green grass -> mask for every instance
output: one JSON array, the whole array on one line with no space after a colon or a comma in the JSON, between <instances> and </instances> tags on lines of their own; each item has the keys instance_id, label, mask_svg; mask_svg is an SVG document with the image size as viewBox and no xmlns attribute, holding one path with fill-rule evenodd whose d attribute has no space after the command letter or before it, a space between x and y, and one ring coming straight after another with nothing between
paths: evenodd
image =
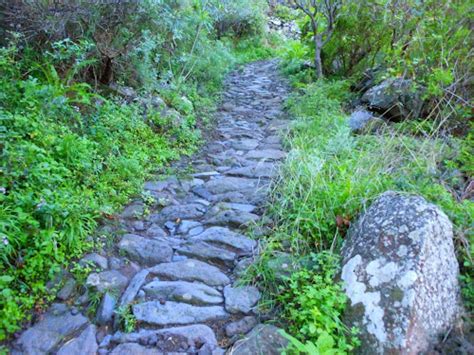
<instances>
[{"instance_id":1,"label":"green grass","mask_svg":"<svg viewBox=\"0 0 474 355\"><path fill-rule=\"evenodd\" d=\"M354 345L351 331L336 326L328 330L320 320L329 317L336 324L340 324L343 312L342 291L332 280L319 276L320 272L304 263L302 270L279 284L268 266L276 252L283 250L293 255L295 265L301 265L301 257L313 253L338 253L346 228L338 225L337 221L352 221L384 191L395 190L419 194L437 205L447 213L454 225L460 264L464 264L463 273L463 292L466 297L466 305L472 309L473 293L472 280L473 270L469 252L463 245L472 234L470 223L474 210L472 202L466 199L459 202L446 187L455 185L457 181L445 181L446 169L452 172L457 167L466 165L472 143L454 138L448 140L432 135L425 138L396 125L377 134L355 136L350 132L342 106L350 97L347 83L343 81L321 81L308 85L302 85L303 89L288 100L287 105L293 119L286 142L289 153L287 160L283 167L281 180L275 186L269 212L276 224L261 260L250 272L267 291L267 301L276 306L280 310L289 332L300 341L316 344L320 336L333 338L334 348L346 353L348 346ZM332 276L338 270L339 265L333 263Z\"/></svg>"}]
</instances>

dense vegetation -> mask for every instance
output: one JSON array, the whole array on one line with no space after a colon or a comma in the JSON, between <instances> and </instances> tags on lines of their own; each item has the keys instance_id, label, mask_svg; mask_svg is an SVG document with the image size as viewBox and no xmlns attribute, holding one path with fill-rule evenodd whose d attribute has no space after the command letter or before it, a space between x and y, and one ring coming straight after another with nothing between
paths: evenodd
<instances>
[{"instance_id":1,"label":"dense vegetation","mask_svg":"<svg viewBox=\"0 0 474 355\"><path fill-rule=\"evenodd\" d=\"M55 297L55 289L47 284L61 269L94 245L94 230L102 218L111 218L132 197L140 191L145 178L171 160L193 152L200 142L200 129L209 123L224 74L236 63L256 58L267 53L266 49L250 50L261 40L256 36L262 32L264 3L244 1L147 1L106 4L102 1L66 2L29 2L1 5L2 25L0 29L4 42L0 50L0 123L2 158L0 224L0 273L0 340L18 329L33 307L38 311Z\"/></svg>"},{"instance_id":2,"label":"dense vegetation","mask_svg":"<svg viewBox=\"0 0 474 355\"><path fill-rule=\"evenodd\" d=\"M275 6L273 14L283 20L297 22L302 32L302 40L286 42L279 52L283 59L282 69L297 90L286 105L294 122L287 137L289 153L280 182L276 185L269 213L277 223L261 261L250 273L268 288L268 303L280 309L293 345L292 353L347 353L357 345L357 329L346 329L342 317L347 299L335 279L340 267L337 256L350 223L382 192L390 190L419 194L441 207L454 224L458 257L462 273L461 280L465 306L469 315L474 309L474 281L472 219L474 208L472 201L473 147L470 118L472 54L471 32L466 15L472 7L468 2L434 1L420 2L408 1L290 1L295 7ZM361 84L369 78L376 83L392 77L403 77L424 90L425 110L419 116L398 122L390 122L374 133L354 135L347 123L348 110L358 102ZM272 265L282 252L290 253L294 267L300 269L284 281L278 278Z\"/></svg>"},{"instance_id":3,"label":"dense vegetation","mask_svg":"<svg viewBox=\"0 0 474 355\"><path fill-rule=\"evenodd\" d=\"M473 137L470 123L472 90L472 5L467 1L376 1L270 1L270 14L284 21L295 21L301 30L300 40L278 40L278 49L273 48L277 37L264 31L267 7L264 1L238 0L156 1L150 0L109 5L97 0L52 5L42 1L0 6L0 135L1 139L0 212L0 340L17 331L32 309L39 311L54 297L56 290L47 283L93 245L101 219L113 219L119 208L140 192L143 181L171 161L198 149L202 129L210 125L224 74L236 64L269 56L280 56L282 73L288 77L295 90L286 105L293 122L285 139L289 154L280 179L275 185L268 215L275 221L260 261L249 270L249 277L266 290L264 305L275 307L293 345L291 353L348 353L358 345L357 329L348 329L341 320L347 300L337 279L340 266L338 253L349 224L381 193L390 189L419 194L443 208L454 224L458 257L461 267L464 302L469 313L474 309L474 278L472 216ZM417 117L385 125L375 133L355 135L347 124L348 111L360 97L361 82L403 77L412 81L415 89L422 88L425 108ZM281 279L270 265L283 253L289 253L297 272Z\"/></svg>"}]
</instances>

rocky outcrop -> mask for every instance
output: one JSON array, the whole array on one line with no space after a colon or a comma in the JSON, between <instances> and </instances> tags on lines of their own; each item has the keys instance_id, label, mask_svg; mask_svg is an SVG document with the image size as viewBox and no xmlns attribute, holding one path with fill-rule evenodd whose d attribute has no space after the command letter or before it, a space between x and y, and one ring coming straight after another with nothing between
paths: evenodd
<instances>
[{"instance_id":1,"label":"rocky outcrop","mask_svg":"<svg viewBox=\"0 0 474 355\"><path fill-rule=\"evenodd\" d=\"M295 21L286 21L279 18L271 16L268 21L268 26L270 30L277 32L288 38L297 39L301 36L301 31Z\"/></svg>"},{"instance_id":2,"label":"rocky outcrop","mask_svg":"<svg viewBox=\"0 0 474 355\"><path fill-rule=\"evenodd\" d=\"M423 92L422 88L416 85L415 81L399 78L389 78L365 92L361 99L362 104L365 104L372 111L378 112L385 118L395 121L399 121L410 118L418 118L422 112L423 104L422 96Z\"/></svg>"},{"instance_id":3,"label":"rocky outcrop","mask_svg":"<svg viewBox=\"0 0 474 355\"><path fill-rule=\"evenodd\" d=\"M356 326L361 330L360 338L362 342L360 349L361 353L400 353L415 354L425 351L451 328L457 320L460 313L458 275L458 264L454 253L452 225L447 216L436 206L417 196L409 196L393 192L387 192L378 198L351 228L343 248L343 266L341 276L350 305L346 314L346 320L350 326Z\"/></svg>"}]
</instances>

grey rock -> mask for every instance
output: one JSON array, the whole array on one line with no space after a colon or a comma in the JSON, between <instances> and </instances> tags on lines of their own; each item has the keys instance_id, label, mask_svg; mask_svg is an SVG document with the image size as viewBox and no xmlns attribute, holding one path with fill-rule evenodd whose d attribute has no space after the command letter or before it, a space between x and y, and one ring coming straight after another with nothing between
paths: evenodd
<instances>
[{"instance_id":1,"label":"grey rock","mask_svg":"<svg viewBox=\"0 0 474 355\"><path fill-rule=\"evenodd\" d=\"M116 343L135 343L146 344L157 348L162 351L167 353L174 352L179 352L194 353L201 349L206 345L211 349L217 348L217 341L214 332L207 325L198 324L192 325L168 328L157 330L147 330L143 329L135 333L124 333L118 332L113 335L112 341Z\"/></svg>"},{"instance_id":2,"label":"grey rock","mask_svg":"<svg viewBox=\"0 0 474 355\"><path fill-rule=\"evenodd\" d=\"M144 189L150 191L162 192L164 190L169 186L170 182L170 181L166 180L168 181L149 181L144 184Z\"/></svg>"},{"instance_id":3,"label":"grey rock","mask_svg":"<svg viewBox=\"0 0 474 355\"><path fill-rule=\"evenodd\" d=\"M231 176L237 176L253 178L270 178L275 176L277 172L275 165L271 163L260 162L254 165L253 165L236 168L230 169L224 173Z\"/></svg>"},{"instance_id":4,"label":"grey rock","mask_svg":"<svg viewBox=\"0 0 474 355\"><path fill-rule=\"evenodd\" d=\"M104 325L112 321L116 304L116 299L108 292L106 292L103 296L100 304L97 311L96 317L96 321L98 325Z\"/></svg>"},{"instance_id":5,"label":"grey rock","mask_svg":"<svg viewBox=\"0 0 474 355\"><path fill-rule=\"evenodd\" d=\"M203 226L201 225L196 227L195 227L189 230L188 235L189 237L195 236L202 233L205 230Z\"/></svg>"},{"instance_id":6,"label":"grey rock","mask_svg":"<svg viewBox=\"0 0 474 355\"><path fill-rule=\"evenodd\" d=\"M217 178L210 180L203 185L204 188L212 194L220 194L230 192L235 192L241 190L255 189L258 185L258 182L252 179L233 177L224 177L222 178Z\"/></svg>"},{"instance_id":7,"label":"grey rock","mask_svg":"<svg viewBox=\"0 0 474 355\"><path fill-rule=\"evenodd\" d=\"M286 157L286 153L280 150L272 149L264 149L260 150L257 150L249 151L246 156L249 159L256 159L275 160L280 160Z\"/></svg>"},{"instance_id":8,"label":"grey rock","mask_svg":"<svg viewBox=\"0 0 474 355\"><path fill-rule=\"evenodd\" d=\"M133 313L137 320L143 322L162 326L171 325L180 325L191 324L210 321L214 321L224 319L229 316L222 306L207 306L199 307L183 303L169 302L162 303L157 301L144 302L146 303L137 304L133 306Z\"/></svg>"},{"instance_id":9,"label":"grey rock","mask_svg":"<svg viewBox=\"0 0 474 355\"><path fill-rule=\"evenodd\" d=\"M281 335L279 328L271 325L258 325L243 339L237 341L229 352L230 354L235 355L263 354L268 355L280 355L283 350L288 346L288 340Z\"/></svg>"},{"instance_id":10,"label":"grey rock","mask_svg":"<svg viewBox=\"0 0 474 355\"><path fill-rule=\"evenodd\" d=\"M163 238L167 236L167 234L161 227L156 224L152 224L148 230L146 231L146 235L152 238Z\"/></svg>"},{"instance_id":11,"label":"grey rock","mask_svg":"<svg viewBox=\"0 0 474 355\"><path fill-rule=\"evenodd\" d=\"M105 348L109 347L110 344L112 339L112 334L108 334L100 341L99 346L99 348Z\"/></svg>"},{"instance_id":12,"label":"grey rock","mask_svg":"<svg viewBox=\"0 0 474 355\"><path fill-rule=\"evenodd\" d=\"M153 265L157 263L166 262L170 261L173 253L172 249L168 244L161 241L146 238L131 234L125 234L121 240L118 246L120 250L124 251L131 259L146 265Z\"/></svg>"},{"instance_id":13,"label":"grey rock","mask_svg":"<svg viewBox=\"0 0 474 355\"><path fill-rule=\"evenodd\" d=\"M181 186L184 192L189 192L191 188L204 184L204 181L200 179L196 178L191 179L193 180L182 180L181 182Z\"/></svg>"},{"instance_id":14,"label":"grey rock","mask_svg":"<svg viewBox=\"0 0 474 355\"><path fill-rule=\"evenodd\" d=\"M86 285L94 288L98 291L103 293L109 291L122 291L126 287L128 283L128 279L122 274L119 271L113 270L109 271L105 271L98 273L93 273L89 275L86 281Z\"/></svg>"},{"instance_id":15,"label":"grey rock","mask_svg":"<svg viewBox=\"0 0 474 355\"><path fill-rule=\"evenodd\" d=\"M176 249L178 253L198 259L215 263L229 265L233 265L237 255L231 251L214 246L205 242L197 241L193 242L187 243Z\"/></svg>"},{"instance_id":16,"label":"grey rock","mask_svg":"<svg viewBox=\"0 0 474 355\"><path fill-rule=\"evenodd\" d=\"M180 234L186 234L193 228L197 227L202 226L202 224L198 222L194 221L182 220L179 225L177 231Z\"/></svg>"},{"instance_id":17,"label":"grey rock","mask_svg":"<svg viewBox=\"0 0 474 355\"><path fill-rule=\"evenodd\" d=\"M133 229L136 231L142 231L146 230L146 229L145 225L143 221L134 221L132 224Z\"/></svg>"},{"instance_id":18,"label":"grey rock","mask_svg":"<svg viewBox=\"0 0 474 355\"><path fill-rule=\"evenodd\" d=\"M259 142L258 140L254 139L240 139L232 142L232 146L234 149L241 150L250 150L254 149L258 146Z\"/></svg>"},{"instance_id":19,"label":"grey rock","mask_svg":"<svg viewBox=\"0 0 474 355\"><path fill-rule=\"evenodd\" d=\"M236 107L232 104L230 103L224 103L222 106L222 110L227 111L233 111L235 108Z\"/></svg>"},{"instance_id":20,"label":"grey rock","mask_svg":"<svg viewBox=\"0 0 474 355\"><path fill-rule=\"evenodd\" d=\"M209 216L204 222L206 224L225 226L241 227L248 226L252 224L257 222L261 217L257 215L252 213L242 211L230 210L223 210Z\"/></svg>"},{"instance_id":21,"label":"grey rock","mask_svg":"<svg viewBox=\"0 0 474 355\"><path fill-rule=\"evenodd\" d=\"M132 278L127 288L123 294L122 295L119 303L121 307L125 306L129 304L133 301L141 287L144 283L150 271L146 270L141 270Z\"/></svg>"},{"instance_id":22,"label":"grey rock","mask_svg":"<svg viewBox=\"0 0 474 355\"><path fill-rule=\"evenodd\" d=\"M229 285L224 288L225 307L228 312L233 313L249 313L252 309L257 303L260 298L260 293L256 287L252 286L248 286L232 287Z\"/></svg>"},{"instance_id":23,"label":"grey rock","mask_svg":"<svg viewBox=\"0 0 474 355\"><path fill-rule=\"evenodd\" d=\"M66 305L62 304L54 304L48 311L40 321L30 328L23 332L15 343L15 347L24 354L44 354L48 353L55 347L60 344L62 340L78 331L88 323L88 319L80 314L72 315Z\"/></svg>"},{"instance_id":24,"label":"grey rock","mask_svg":"<svg viewBox=\"0 0 474 355\"><path fill-rule=\"evenodd\" d=\"M396 121L409 118L418 118L422 111L423 105L422 95L425 90L421 87L416 87L415 83L411 80L399 78L391 78L385 80L378 85L368 90L361 98L361 102L368 105L370 109L381 113L383 116Z\"/></svg>"},{"instance_id":25,"label":"grey rock","mask_svg":"<svg viewBox=\"0 0 474 355\"><path fill-rule=\"evenodd\" d=\"M143 215L144 209L144 204L140 202L136 202L126 207L120 216L125 219L130 219L137 218Z\"/></svg>"},{"instance_id":26,"label":"grey rock","mask_svg":"<svg viewBox=\"0 0 474 355\"><path fill-rule=\"evenodd\" d=\"M348 120L349 126L353 132L358 133L367 133L376 129L383 124L383 120L374 116L373 113L370 112L361 108L353 112L352 113Z\"/></svg>"},{"instance_id":27,"label":"grey rock","mask_svg":"<svg viewBox=\"0 0 474 355\"><path fill-rule=\"evenodd\" d=\"M96 267L98 267L104 270L108 269L108 262L107 258L99 254L95 253L90 253L83 257L79 262L80 265L84 266L91 265L91 264Z\"/></svg>"},{"instance_id":28,"label":"grey rock","mask_svg":"<svg viewBox=\"0 0 474 355\"><path fill-rule=\"evenodd\" d=\"M216 171L208 171L204 172L201 172L190 175L197 178L208 178L213 176L217 176L221 174L220 173Z\"/></svg>"},{"instance_id":29,"label":"grey rock","mask_svg":"<svg viewBox=\"0 0 474 355\"><path fill-rule=\"evenodd\" d=\"M75 290L76 286L76 281L72 278L68 278L70 279L67 279L64 285L58 293L57 298L64 301L65 300L69 299L73 294Z\"/></svg>"},{"instance_id":30,"label":"grey rock","mask_svg":"<svg viewBox=\"0 0 474 355\"><path fill-rule=\"evenodd\" d=\"M157 223L163 223L167 221L175 221L179 219L192 219L200 217L205 213L205 207L200 204L189 204L185 205L174 205L168 206L162 209L159 214L156 215L151 218L151 221Z\"/></svg>"},{"instance_id":31,"label":"grey rock","mask_svg":"<svg viewBox=\"0 0 474 355\"><path fill-rule=\"evenodd\" d=\"M148 297L159 300L165 300L189 303L195 305L213 305L223 303L223 298L220 292L215 289L204 284L181 281L154 281L144 286L143 289Z\"/></svg>"},{"instance_id":32,"label":"grey rock","mask_svg":"<svg viewBox=\"0 0 474 355\"><path fill-rule=\"evenodd\" d=\"M239 320L228 324L225 328L226 334L228 337L232 337L236 335L239 335L246 334L254 328L258 323L257 319L253 316L246 316Z\"/></svg>"},{"instance_id":33,"label":"grey rock","mask_svg":"<svg viewBox=\"0 0 474 355\"><path fill-rule=\"evenodd\" d=\"M66 343L61 347L57 353L57 355L95 355L98 349L96 338L96 328L94 325L90 325L76 338L74 338Z\"/></svg>"},{"instance_id":34,"label":"grey rock","mask_svg":"<svg viewBox=\"0 0 474 355\"><path fill-rule=\"evenodd\" d=\"M173 280L196 281L202 282L211 286L225 285L231 282L229 278L216 267L200 261L191 259L169 263L163 263L149 269L150 273L169 279Z\"/></svg>"},{"instance_id":35,"label":"grey rock","mask_svg":"<svg viewBox=\"0 0 474 355\"><path fill-rule=\"evenodd\" d=\"M224 202L220 204L222 205L222 207L226 209L233 209L239 211L248 212L252 212L258 207L256 206L251 204L241 203L232 203Z\"/></svg>"},{"instance_id":36,"label":"grey rock","mask_svg":"<svg viewBox=\"0 0 474 355\"><path fill-rule=\"evenodd\" d=\"M152 348L148 348L135 343L122 343L124 344L120 344L116 347L110 352L110 355L132 355L130 354L137 355L161 355L163 354L160 350Z\"/></svg>"},{"instance_id":37,"label":"grey rock","mask_svg":"<svg viewBox=\"0 0 474 355\"><path fill-rule=\"evenodd\" d=\"M252 255L255 251L257 245L256 241L248 238L240 234L234 232L226 228L222 227L210 227L202 233L197 235L190 238L190 241L204 241L210 243L214 243L218 245L223 245L228 247L238 255L241 256L248 255Z\"/></svg>"},{"instance_id":38,"label":"grey rock","mask_svg":"<svg viewBox=\"0 0 474 355\"><path fill-rule=\"evenodd\" d=\"M174 235L176 231L176 223L175 223L171 221L166 221L168 222L164 223L165 228L167 229L170 234L170 235Z\"/></svg>"},{"instance_id":39,"label":"grey rock","mask_svg":"<svg viewBox=\"0 0 474 355\"><path fill-rule=\"evenodd\" d=\"M361 353L423 353L441 336L445 335L456 323L460 315L458 278L459 269L454 250L452 225L448 218L439 208L420 197L403 195L393 192L387 192L380 196L350 229L342 251L343 257L342 281L351 306L346 310L346 323L360 328Z\"/></svg>"}]
</instances>

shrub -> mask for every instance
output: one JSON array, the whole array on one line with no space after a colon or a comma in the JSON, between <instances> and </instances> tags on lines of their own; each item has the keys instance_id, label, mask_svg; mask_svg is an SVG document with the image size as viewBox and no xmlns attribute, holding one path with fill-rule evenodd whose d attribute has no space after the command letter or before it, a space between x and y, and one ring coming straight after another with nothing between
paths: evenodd
<instances>
[{"instance_id":1,"label":"shrub","mask_svg":"<svg viewBox=\"0 0 474 355\"><path fill-rule=\"evenodd\" d=\"M470 217L474 212L474 204L467 198L457 195L448 187L454 184L446 180L446 176L455 176L456 169L467 164L466 141L452 137L448 139L434 134L415 135L402 124L393 125L375 135L353 135L347 124L347 118L342 109L342 103L349 100L348 83L343 81L319 81L308 85L298 84L304 88L288 100L289 113L294 118L285 142L290 152L283 166L281 179L273 189L273 198L269 204L269 212L275 224L260 264L249 270L268 292L269 302L276 302L288 324L288 329L293 338L293 350L297 353L329 346L335 353L348 351L347 346L353 346L357 342L350 340L352 336L340 325L344 296L334 277L338 269L337 260L329 260L324 256L327 251L338 253L349 224L380 194L388 190L398 190L421 195L438 206L450 217L455 229L455 241L462 270L462 288L467 307L472 307L472 282L473 277ZM294 273L288 282L279 287L275 286L275 279L268 276L267 263L275 252L283 249L292 254L302 269ZM297 260L315 252L325 265L333 265L328 269L315 269Z\"/></svg>"}]
</instances>

